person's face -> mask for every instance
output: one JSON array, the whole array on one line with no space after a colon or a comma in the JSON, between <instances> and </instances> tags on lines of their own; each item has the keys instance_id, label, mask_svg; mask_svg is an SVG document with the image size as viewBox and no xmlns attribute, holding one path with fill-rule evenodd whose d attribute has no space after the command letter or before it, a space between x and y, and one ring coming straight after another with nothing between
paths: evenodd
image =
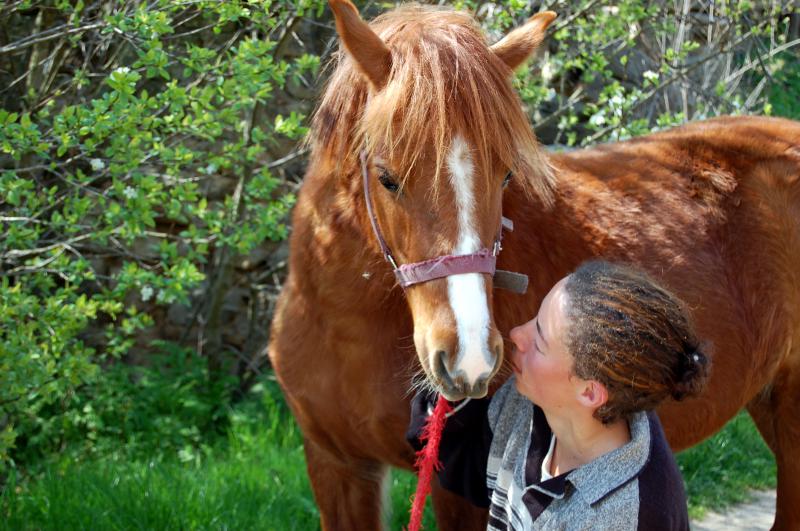
<instances>
[{"instance_id":1,"label":"person's face","mask_svg":"<svg viewBox=\"0 0 800 531\"><path fill-rule=\"evenodd\" d=\"M579 384L577 377L571 375L573 360L564 343L568 322L565 314L567 299L563 287L566 279L561 279L544 298L536 318L511 330L510 337L514 345L512 360L515 366L517 390L544 410L555 412L571 407L576 404Z\"/></svg>"}]
</instances>

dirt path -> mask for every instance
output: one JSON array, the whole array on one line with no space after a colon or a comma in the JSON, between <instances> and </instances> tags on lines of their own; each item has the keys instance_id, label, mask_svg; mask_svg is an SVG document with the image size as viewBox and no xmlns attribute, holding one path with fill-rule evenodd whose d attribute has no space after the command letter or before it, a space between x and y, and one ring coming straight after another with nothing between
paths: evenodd
<instances>
[{"instance_id":1,"label":"dirt path","mask_svg":"<svg viewBox=\"0 0 800 531\"><path fill-rule=\"evenodd\" d=\"M701 521L692 521L691 528L694 531L756 531L769 530L774 517L776 495L774 490L767 491L752 491L752 499L748 502L734 506L721 513L708 513Z\"/></svg>"}]
</instances>

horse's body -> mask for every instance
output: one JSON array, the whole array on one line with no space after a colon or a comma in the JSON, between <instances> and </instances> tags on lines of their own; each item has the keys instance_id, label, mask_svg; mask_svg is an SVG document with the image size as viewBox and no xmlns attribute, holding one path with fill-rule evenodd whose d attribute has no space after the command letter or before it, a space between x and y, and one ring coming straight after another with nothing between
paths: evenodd
<instances>
[{"instance_id":1,"label":"horse's body","mask_svg":"<svg viewBox=\"0 0 800 531\"><path fill-rule=\"evenodd\" d=\"M498 266L530 275L527 295L496 291L491 302L494 322L505 338L510 328L530 318L551 286L583 261L595 256L637 264L664 282L690 305L700 337L709 342L713 357L712 376L701 398L668 404L659 410L669 441L677 451L712 435L745 406L776 456L778 467L778 503L775 528L788 529L800 526L800 358L800 124L780 119L745 117L710 120L629 141L549 156L556 178L550 202L524 191L516 180L503 195L502 213L514 221L515 231L505 236ZM309 473L325 529L370 529L380 527L381 483L389 466L411 468L414 453L404 440L413 375L418 371L413 313L405 293L399 288L372 235L354 153L343 163L317 144L294 214L289 271L273 322L270 357L290 405L304 433ZM485 515L435 487L434 501L440 528L484 528ZM435 217L407 230L412 235L441 220Z\"/></svg>"}]
</instances>

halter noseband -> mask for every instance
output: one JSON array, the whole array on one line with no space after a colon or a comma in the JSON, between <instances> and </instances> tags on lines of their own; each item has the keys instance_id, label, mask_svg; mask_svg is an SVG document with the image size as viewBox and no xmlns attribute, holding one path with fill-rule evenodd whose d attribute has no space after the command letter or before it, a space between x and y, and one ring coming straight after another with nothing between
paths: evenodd
<instances>
[{"instance_id":1,"label":"halter noseband","mask_svg":"<svg viewBox=\"0 0 800 531\"><path fill-rule=\"evenodd\" d=\"M463 255L445 255L419 262L397 266L397 262L382 235L378 221L373 209L371 199L366 154L362 149L360 156L365 200L369 217L373 230L385 259L391 264L398 282L404 289L414 285L457 274L474 273L483 273L493 275L495 287L504 288L522 294L526 292L528 280L526 275L496 269L497 256L502 249L501 243L503 227L512 232L513 226L511 220L501 216L501 222L492 249L483 248L476 252Z\"/></svg>"}]
</instances>

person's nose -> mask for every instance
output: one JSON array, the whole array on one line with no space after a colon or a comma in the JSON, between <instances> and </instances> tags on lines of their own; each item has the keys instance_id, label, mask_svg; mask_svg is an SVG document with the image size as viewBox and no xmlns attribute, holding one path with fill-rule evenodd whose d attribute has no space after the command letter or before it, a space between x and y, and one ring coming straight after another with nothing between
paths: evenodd
<instances>
[{"instance_id":1,"label":"person's nose","mask_svg":"<svg viewBox=\"0 0 800 531\"><path fill-rule=\"evenodd\" d=\"M527 331L528 327L528 322L524 325L518 326L514 328L508 333L513 345L512 353L513 351L518 357L522 352L526 352L532 339Z\"/></svg>"}]
</instances>

